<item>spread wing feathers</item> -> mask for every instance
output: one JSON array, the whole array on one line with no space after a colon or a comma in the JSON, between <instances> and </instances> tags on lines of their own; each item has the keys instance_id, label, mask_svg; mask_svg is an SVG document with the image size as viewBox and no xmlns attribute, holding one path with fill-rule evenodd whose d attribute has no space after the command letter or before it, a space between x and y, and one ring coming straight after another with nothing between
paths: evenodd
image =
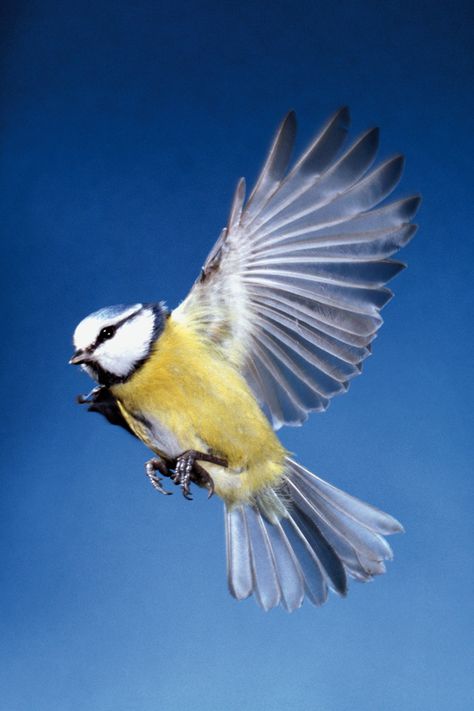
<instances>
[{"instance_id":1,"label":"spread wing feathers","mask_svg":"<svg viewBox=\"0 0 474 711\"><path fill-rule=\"evenodd\" d=\"M264 498L257 499L254 505L240 505L226 509L226 524L228 583L231 594L239 600L254 594L260 606L266 610L281 604L288 612L300 607L305 596L315 605L321 605L326 601L329 587L342 596L348 591L346 574L360 581L369 581L375 576L385 572L384 560L393 558L391 550L383 536L404 530L394 518L323 481L292 460L288 460L288 471L285 483L278 493L272 490L265 492ZM268 513L272 510L284 512L279 517Z\"/></svg>"},{"instance_id":2,"label":"spread wing feathers","mask_svg":"<svg viewBox=\"0 0 474 711\"><path fill-rule=\"evenodd\" d=\"M400 180L404 158L398 155L371 169L378 146L378 129L370 129L340 154L349 126L349 110L343 107L329 121L289 172L287 171L296 130L295 114L289 113L279 128L256 186L245 204L245 180L238 183L227 224L204 266L201 275L186 299L174 313L176 318L188 320L241 369L276 428L284 424L300 424L310 411L324 410L333 396L346 391L350 380L359 373L382 320L378 313L393 295L385 286L405 265L389 258L410 240L417 229L410 222L419 207L420 197L414 196L376 207L392 192Z\"/></svg>"}]
</instances>

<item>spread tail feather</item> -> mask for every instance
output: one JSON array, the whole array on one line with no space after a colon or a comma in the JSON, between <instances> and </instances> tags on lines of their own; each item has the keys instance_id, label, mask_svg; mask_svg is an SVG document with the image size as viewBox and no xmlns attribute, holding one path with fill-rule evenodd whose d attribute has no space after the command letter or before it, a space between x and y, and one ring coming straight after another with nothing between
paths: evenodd
<instances>
[{"instance_id":1,"label":"spread tail feather","mask_svg":"<svg viewBox=\"0 0 474 711\"><path fill-rule=\"evenodd\" d=\"M315 605L321 605L326 601L329 587L342 596L347 592L347 575L361 581L371 580L374 576L385 572L384 560L392 558L392 551L383 536L403 531L401 524L393 517L328 484L288 457L286 475L277 490L269 489L258 495L252 505L241 504L226 508L226 528L228 583L231 594L239 600L255 594L258 604L266 611L280 604L289 612L300 607L305 596Z\"/></svg>"}]
</instances>

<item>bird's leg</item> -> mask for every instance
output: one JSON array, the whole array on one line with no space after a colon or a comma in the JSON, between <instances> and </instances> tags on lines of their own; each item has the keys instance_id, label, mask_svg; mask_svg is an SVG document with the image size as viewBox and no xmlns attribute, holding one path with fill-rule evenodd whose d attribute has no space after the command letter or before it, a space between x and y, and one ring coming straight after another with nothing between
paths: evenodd
<instances>
[{"instance_id":1,"label":"bird's leg","mask_svg":"<svg viewBox=\"0 0 474 711\"><path fill-rule=\"evenodd\" d=\"M198 463L198 460L205 461L227 467L228 463L226 459L194 450L187 450L177 457L174 467L175 473L172 477L174 483L181 486L183 496L189 500L193 500L189 489L192 482L209 490L208 499L214 494L214 483L212 478L208 472Z\"/></svg>"},{"instance_id":2,"label":"bird's leg","mask_svg":"<svg viewBox=\"0 0 474 711\"><path fill-rule=\"evenodd\" d=\"M161 459L157 458L153 458L145 463L145 473L153 487L160 493L171 496L172 492L166 490L162 485L162 479L155 473L158 471L164 476L173 478L173 475L166 463Z\"/></svg>"}]
</instances>

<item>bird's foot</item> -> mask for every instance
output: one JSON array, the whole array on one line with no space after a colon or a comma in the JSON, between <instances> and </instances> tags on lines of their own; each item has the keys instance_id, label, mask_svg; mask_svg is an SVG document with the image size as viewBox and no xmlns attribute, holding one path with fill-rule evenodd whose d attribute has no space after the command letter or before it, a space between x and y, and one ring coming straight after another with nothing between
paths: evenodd
<instances>
[{"instance_id":1,"label":"bird's foot","mask_svg":"<svg viewBox=\"0 0 474 711\"><path fill-rule=\"evenodd\" d=\"M228 463L226 459L210 454L204 453L194 450L187 450L177 457L174 467L175 474L171 476L175 484L180 485L184 497L189 500L192 500L190 488L190 484L194 483L200 486L208 489L208 499L214 494L214 483L212 478L205 468L199 464L197 460L205 461L227 467Z\"/></svg>"},{"instance_id":2,"label":"bird's foot","mask_svg":"<svg viewBox=\"0 0 474 711\"><path fill-rule=\"evenodd\" d=\"M76 402L79 404L93 404L100 400L101 396L106 389L104 386L99 385L93 388L89 393L85 395L81 394L76 396Z\"/></svg>"},{"instance_id":3,"label":"bird's foot","mask_svg":"<svg viewBox=\"0 0 474 711\"><path fill-rule=\"evenodd\" d=\"M145 463L145 473L155 490L164 495L171 495L173 492L168 491L163 487L161 478L155 473L158 471L164 476L173 478L174 476L164 461L158 458L153 458Z\"/></svg>"}]
</instances>

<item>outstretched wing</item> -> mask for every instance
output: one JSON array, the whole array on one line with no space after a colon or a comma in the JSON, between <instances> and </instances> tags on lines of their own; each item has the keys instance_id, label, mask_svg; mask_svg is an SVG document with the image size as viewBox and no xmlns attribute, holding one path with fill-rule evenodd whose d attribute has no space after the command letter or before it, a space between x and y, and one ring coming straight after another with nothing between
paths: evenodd
<instances>
[{"instance_id":1,"label":"outstretched wing","mask_svg":"<svg viewBox=\"0 0 474 711\"><path fill-rule=\"evenodd\" d=\"M349 381L361 371L361 363L370 354L370 344L382 322L379 312L393 294L385 286L405 265L389 258L411 239L417 228L410 223L421 201L418 195L377 207L395 188L402 174L403 158L400 154L371 169L378 147L378 129L368 130L341 154L350 121L348 108L342 108L331 118L291 170L287 172L296 131L295 113L289 113L279 128L255 188L245 203L245 180L238 182L227 225L206 261L199 278L186 299L174 312L174 317L190 323L240 368L276 428L284 424L301 424L310 412L326 409L332 396L347 391Z\"/></svg>"}]
</instances>

